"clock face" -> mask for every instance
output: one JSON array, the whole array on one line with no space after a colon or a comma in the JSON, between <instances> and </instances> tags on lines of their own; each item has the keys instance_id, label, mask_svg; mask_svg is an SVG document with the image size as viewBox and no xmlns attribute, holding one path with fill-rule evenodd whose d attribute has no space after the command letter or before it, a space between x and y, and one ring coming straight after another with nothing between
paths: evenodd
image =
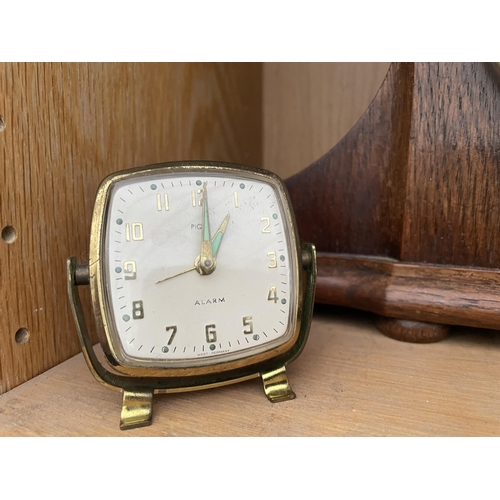
<instances>
[{"instance_id":1,"label":"clock face","mask_svg":"<svg viewBox=\"0 0 500 500\"><path fill-rule=\"evenodd\" d=\"M185 367L209 365L244 358L268 351L287 342L293 334L296 326L298 294L298 259L291 217L282 187L275 178L235 169L175 170L129 176L112 184L107 197L101 253L103 268L101 277L105 302L104 315L113 356L123 365L150 367Z\"/></svg>"}]
</instances>

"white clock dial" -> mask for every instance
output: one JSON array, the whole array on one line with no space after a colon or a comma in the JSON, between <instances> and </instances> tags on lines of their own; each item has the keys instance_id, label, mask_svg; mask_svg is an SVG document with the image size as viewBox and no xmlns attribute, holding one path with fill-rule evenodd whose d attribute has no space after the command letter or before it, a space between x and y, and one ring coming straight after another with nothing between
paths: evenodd
<instances>
[{"instance_id":1,"label":"white clock dial","mask_svg":"<svg viewBox=\"0 0 500 500\"><path fill-rule=\"evenodd\" d=\"M297 313L297 253L288 210L280 189L274 182L249 173L199 172L129 177L116 183L110 193L106 219L105 246L103 254L108 316L107 321L116 355L121 362L139 366L194 366L238 359L271 349L286 342L293 334Z\"/></svg>"}]
</instances>

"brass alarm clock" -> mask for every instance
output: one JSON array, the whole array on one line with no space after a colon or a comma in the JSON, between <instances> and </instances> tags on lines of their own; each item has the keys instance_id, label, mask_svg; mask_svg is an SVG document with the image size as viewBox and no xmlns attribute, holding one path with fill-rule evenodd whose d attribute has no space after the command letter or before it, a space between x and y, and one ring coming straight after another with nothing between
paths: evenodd
<instances>
[{"instance_id":1,"label":"brass alarm clock","mask_svg":"<svg viewBox=\"0 0 500 500\"><path fill-rule=\"evenodd\" d=\"M313 307L316 271L315 249L312 244L299 245L295 220L285 186L278 176L268 171L234 164L209 162L173 162L141 167L112 174L101 183L96 197L91 230L89 265L77 265L75 257L68 258L68 293L83 352L90 369L98 381L110 388L124 391L120 428L127 429L151 424L153 394L197 390L261 377L266 395L273 402L293 399L295 395L289 384L285 368L302 350L308 335ZM76 289L77 285L89 285L98 337L111 370L100 363L93 350Z\"/></svg>"}]
</instances>

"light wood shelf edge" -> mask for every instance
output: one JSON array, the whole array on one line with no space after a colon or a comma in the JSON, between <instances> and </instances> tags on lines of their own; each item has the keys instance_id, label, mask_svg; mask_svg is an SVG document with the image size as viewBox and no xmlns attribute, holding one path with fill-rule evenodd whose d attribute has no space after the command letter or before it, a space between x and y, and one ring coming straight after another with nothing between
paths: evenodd
<instances>
[{"instance_id":1,"label":"light wood shelf edge","mask_svg":"<svg viewBox=\"0 0 500 500\"><path fill-rule=\"evenodd\" d=\"M419 345L400 342L387 338L377 331L370 314L322 306L316 310L309 341L302 355L288 367L291 384L298 397L292 401L272 405L265 397L259 380L198 392L155 396L153 426L124 432L119 430L120 394L104 388L93 379L80 354L66 361L0 397L0 436L390 436L500 436L500 400L496 384L500 374L500 332L455 327L448 339L435 344Z\"/></svg>"}]
</instances>

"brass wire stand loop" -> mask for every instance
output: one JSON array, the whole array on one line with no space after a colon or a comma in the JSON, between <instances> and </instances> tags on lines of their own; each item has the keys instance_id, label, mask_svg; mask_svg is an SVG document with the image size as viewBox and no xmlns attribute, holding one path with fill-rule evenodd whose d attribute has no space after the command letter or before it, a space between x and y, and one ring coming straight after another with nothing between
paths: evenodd
<instances>
[{"instance_id":1,"label":"brass wire stand loop","mask_svg":"<svg viewBox=\"0 0 500 500\"><path fill-rule=\"evenodd\" d=\"M70 257L67 262L68 279L67 288L70 304L75 321L76 327L84 358L94 378L103 385L110 389L123 391L123 401L121 414L120 429L125 430L150 425L152 420L152 403L154 390L146 387L137 387L137 383L134 377L119 375L106 370L99 361L94 351L84 317L80 299L76 287L80 285L88 285L89 281L88 266L77 265L75 257Z\"/></svg>"}]
</instances>

